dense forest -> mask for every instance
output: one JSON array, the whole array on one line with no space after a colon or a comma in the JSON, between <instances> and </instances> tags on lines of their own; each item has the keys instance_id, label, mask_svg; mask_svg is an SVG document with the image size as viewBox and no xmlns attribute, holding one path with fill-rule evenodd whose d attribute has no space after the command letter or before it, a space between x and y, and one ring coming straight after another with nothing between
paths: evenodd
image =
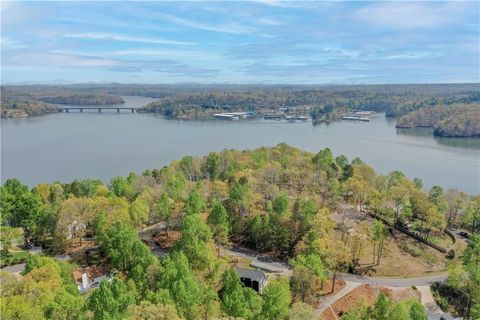
<instances>
[{"instance_id":1,"label":"dense forest","mask_svg":"<svg viewBox=\"0 0 480 320\"><path fill-rule=\"evenodd\" d=\"M343 87L339 86L311 88L258 88L239 92L215 90L205 92L183 93L165 97L148 105L143 109L147 112L158 112L172 118L201 118L211 116L214 112L225 111L264 111L268 112L277 111L281 108L296 108L300 107L308 111L314 120L319 120L325 117L332 118L332 114L340 114L349 110L362 110L385 111L388 116L398 116L427 105L434 105L445 103L480 101L480 92L472 85L458 86L458 91L454 92L450 87L445 87L443 91L441 85L429 87L401 86L386 86L347 86Z\"/></svg>"},{"instance_id":2,"label":"dense forest","mask_svg":"<svg viewBox=\"0 0 480 320\"><path fill-rule=\"evenodd\" d=\"M67 252L93 242L100 255L74 262L85 265L96 264L110 270L113 278L83 295L79 294L71 274L74 265L45 256L34 255L23 257L28 263L22 277L18 279L2 272L1 315L6 319L216 319L223 317L250 319L315 319L313 312L325 282L338 272L362 272L358 257L367 254L373 266L380 266L390 256L386 246L393 238L392 227L409 225L411 231L427 241L442 241L445 226L457 226L477 235L480 227L480 195L470 196L458 190L444 190L438 186L425 190L420 179L411 180L398 170L383 176L358 158L349 161L343 154L335 157L328 148L313 154L282 144L275 147L244 151L226 150L198 158L187 156L163 168L111 179L108 185L96 180L78 180L68 183L41 184L31 189L16 179L8 179L1 188L2 261L12 260L18 252L11 250L13 230L22 228L27 239L39 244L52 255ZM232 244L241 245L290 262L292 268L290 277L272 277L261 294L242 285L231 258L220 249ZM472 319L480 317L480 284L479 279L480 237L473 235L466 250L448 254L455 268L456 290L472 301L462 315L470 314ZM360 307L345 315L343 319L384 319L386 314L400 314L402 320L425 319L425 311L417 301L394 303L382 295L371 308ZM356 225L356 232L350 235L335 219L345 204L376 214L380 219ZM163 224L162 238L169 243L166 254L159 259L139 235L146 226Z\"/></svg>"},{"instance_id":3,"label":"dense forest","mask_svg":"<svg viewBox=\"0 0 480 320\"><path fill-rule=\"evenodd\" d=\"M462 104L455 104L453 105L445 106L425 107L412 112L398 119L396 126L400 128L429 127L434 128L434 134L436 135L450 137L480 137L480 104L472 104L468 105Z\"/></svg>"},{"instance_id":4,"label":"dense forest","mask_svg":"<svg viewBox=\"0 0 480 320\"><path fill-rule=\"evenodd\" d=\"M0 104L1 108L1 118L11 118L31 116L42 115L48 113L54 112L58 112L60 110L58 108L52 105L49 105L40 101L19 99L3 99L3 96Z\"/></svg>"},{"instance_id":5,"label":"dense forest","mask_svg":"<svg viewBox=\"0 0 480 320\"><path fill-rule=\"evenodd\" d=\"M124 103L123 99L119 96L114 95L103 92L77 92L77 89L68 89L65 87L43 87L38 88L35 86L16 86L12 87L8 86L1 86L1 118L7 118L20 117L42 115L48 113L57 112L60 110L54 105L58 104L75 105L107 105Z\"/></svg>"},{"instance_id":6,"label":"dense forest","mask_svg":"<svg viewBox=\"0 0 480 320\"><path fill-rule=\"evenodd\" d=\"M99 94L81 94L65 95L51 96L39 97L43 102L55 104L76 105L104 105L121 104L125 102L121 97L107 94L97 93Z\"/></svg>"},{"instance_id":7,"label":"dense forest","mask_svg":"<svg viewBox=\"0 0 480 320\"><path fill-rule=\"evenodd\" d=\"M72 104L91 104L100 105L120 102L120 95L139 95L160 99L144 107L144 112L158 112L173 118L201 118L210 117L213 113L221 111L244 111L249 110L274 112L282 108L301 108L303 113L310 113L314 120L330 119L335 117L345 110L359 109L364 110L385 111L388 116L399 116L422 107L443 104L480 102L480 90L476 84L433 84L411 85L266 85L213 85L190 84L168 85L132 85L120 84L98 85L77 85L52 86L42 85L20 86L2 86L2 103L20 97L25 100Z\"/></svg>"}]
</instances>

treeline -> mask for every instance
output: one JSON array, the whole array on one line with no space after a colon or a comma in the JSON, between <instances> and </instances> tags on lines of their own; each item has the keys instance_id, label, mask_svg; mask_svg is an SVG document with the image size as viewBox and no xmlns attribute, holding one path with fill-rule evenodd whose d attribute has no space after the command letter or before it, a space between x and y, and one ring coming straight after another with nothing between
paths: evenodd
<instances>
[{"instance_id":1,"label":"treeline","mask_svg":"<svg viewBox=\"0 0 480 320\"><path fill-rule=\"evenodd\" d=\"M477 233L480 226L480 197L435 187L428 191L424 190L419 179L411 180L399 172L381 176L358 158L351 161L341 155L335 158L328 148L313 154L281 144L275 147L244 151L226 150L199 158L187 156L161 169L147 170L140 175L113 178L108 185L96 180L79 180L69 183L41 184L32 189L11 178L0 188L2 225L6 228L23 228L26 236L53 254L80 245L85 237L95 238L103 259L96 260L117 273L112 282L103 281L99 288L77 301L76 296L66 296L63 292L68 281L63 279L61 266L57 274L34 260L28 261L24 279L12 281L12 290L2 291L2 317L14 314L20 310L30 310L35 319L151 319L145 315L165 314L168 319L215 319L223 317L234 317L248 319L315 319L313 310L325 281L336 272L356 271L358 258L367 241L375 242L377 249L373 253L378 263L384 254L383 243L389 236L387 228L379 221L359 227L347 242L335 237L335 224L330 216L344 200L377 212L397 223L410 223L426 237L441 235L446 224L463 226ZM289 260L293 268L291 278L271 279L261 295L243 286L228 257L219 254L221 247L232 243L244 245ZM164 257L158 259L139 238L136 232L159 221L165 225L167 239L173 230L178 236L172 247ZM478 298L477 291L471 293L472 300ZM54 289L44 291L47 282Z\"/></svg>"},{"instance_id":2,"label":"treeline","mask_svg":"<svg viewBox=\"0 0 480 320\"><path fill-rule=\"evenodd\" d=\"M444 102L446 98L450 102L469 100L467 101L480 101L479 93L471 92L470 94L450 95L445 98L441 95L436 95L432 92L430 96L418 95L415 91L411 92L407 91L402 93L392 92L382 92L375 89L367 90L368 87L358 88L323 88L303 90L282 90L274 87L267 90L260 89L240 92L215 90L207 92L183 93L165 97L148 105L143 109L147 112L157 112L173 118L194 118L211 116L212 113L222 111L247 111L251 110L271 112L286 107L302 107L309 111L314 120L328 119L353 109L362 110L385 111L388 116L398 116L427 105L435 105Z\"/></svg>"},{"instance_id":3,"label":"treeline","mask_svg":"<svg viewBox=\"0 0 480 320\"><path fill-rule=\"evenodd\" d=\"M452 137L476 137L480 136L480 104L471 104L467 105L461 104L453 104L455 105L444 106L426 107L412 112L400 118L396 123L397 128L432 127L434 128L434 135Z\"/></svg>"},{"instance_id":4,"label":"treeline","mask_svg":"<svg viewBox=\"0 0 480 320\"><path fill-rule=\"evenodd\" d=\"M434 128L434 134L439 136L452 137L480 137L480 105L479 109L465 112L464 113L454 114L447 118L438 122Z\"/></svg>"},{"instance_id":5,"label":"treeline","mask_svg":"<svg viewBox=\"0 0 480 320\"><path fill-rule=\"evenodd\" d=\"M104 105L121 104L125 102L121 97L108 94L97 93L99 94L80 94L64 95L52 96L40 97L41 100L47 103L57 104L76 105Z\"/></svg>"},{"instance_id":6,"label":"treeline","mask_svg":"<svg viewBox=\"0 0 480 320\"><path fill-rule=\"evenodd\" d=\"M55 106L49 105L40 101L19 99L4 99L3 96L0 103L1 109L1 118L13 118L20 117L33 116L40 115L53 112L57 112L60 110Z\"/></svg>"},{"instance_id":7,"label":"treeline","mask_svg":"<svg viewBox=\"0 0 480 320\"><path fill-rule=\"evenodd\" d=\"M103 92L79 92L81 89L67 89L66 87L32 86L1 86L1 118L8 118L41 115L52 112L58 112L61 110L53 104L88 105L107 105L124 103L123 99L119 96L114 95Z\"/></svg>"},{"instance_id":8,"label":"treeline","mask_svg":"<svg viewBox=\"0 0 480 320\"><path fill-rule=\"evenodd\" d=\"M124 85L120 84L100 85L85 85L47 86L2 86L2 96L19 97L27 97L31 100L40 100L57 103L80 104L97 104L118 103L119 95L139 95L160 99L143 108L145 112L158 112L172 118L201 118L210 117L214 112L228 111L265 110L269 112L286 107L301 107L312 115L315 120L334 118L345 110L357 109L362 110L385 111L387 116L399 116L422 107L444 104L479 102L480 96L478 84L433 84L411 85L347 85L343 86L319 85L209 85L194 84L174 85Z\"/></svg>"}]
</instances>

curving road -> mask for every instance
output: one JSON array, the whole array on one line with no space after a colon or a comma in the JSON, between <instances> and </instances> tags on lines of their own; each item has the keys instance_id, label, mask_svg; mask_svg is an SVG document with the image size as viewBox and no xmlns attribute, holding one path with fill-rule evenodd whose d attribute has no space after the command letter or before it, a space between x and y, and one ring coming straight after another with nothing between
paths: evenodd
<instances>
[{"instance_id":1,"label":"curving road","mask_svg":"<svg viewBox=\"0 0 480 320\"><path fill-rule=\"evenodd\" d=\"M409 278L397 278L373 277L341 273L338 277L347 281L375 286L403 287L418 286L428 286L437 281L443 281L447 279L447 274L441 274ZM225 252L233 256L247 258L252 260L252 265L261 269L270 270L287 276L291 275L291 268L287 262L275 259L259 254L252 250L239 247L232 247L231 249L223 248Z\"/></svg>"},{"instance_id":2,"label":"curving road","mask_svg":"<svg viewBox=\"0 0 480 320\"><path fill-rule=\"evenodd\" d=\"M342 273L338 276L346 281L363 284L368 284L374 286L405 287L418 286L430 286L433 282L446 280L447 275L446 273L427 276L408 278L398 278L372 277ZM253 250L237 246L233 246L230 248L222 247L222 250L232 256L250 259L252 262L252 266L287 276L290 276L292 272L290 265L285 261L260 254ZM158 223L156 224L144 229L141 233L147 236L153 232L165 228L164 223ZM157 256L161 256L166 253L156 248L151 248Z\"/></svg>"}]
</instances>

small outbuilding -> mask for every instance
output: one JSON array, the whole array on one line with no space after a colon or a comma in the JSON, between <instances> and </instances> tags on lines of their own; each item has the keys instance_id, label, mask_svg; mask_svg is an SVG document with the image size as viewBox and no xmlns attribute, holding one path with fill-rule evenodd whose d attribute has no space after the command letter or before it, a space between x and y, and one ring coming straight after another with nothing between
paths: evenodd
<instances>
[{"instance_id":1,"label":"small outbuilding","mask_svg":"<svg viewBox=\"0 0 480 320\"><path fill-rule=\"evenodd\" d=\"M251 288L257 292L262 293L267 281L267 277L265 273L262 271L258 270L254 270L242 268L237 267L236 270L240 276L241 281L245 287L247 287Z\"/></svg>"}]
</instances>

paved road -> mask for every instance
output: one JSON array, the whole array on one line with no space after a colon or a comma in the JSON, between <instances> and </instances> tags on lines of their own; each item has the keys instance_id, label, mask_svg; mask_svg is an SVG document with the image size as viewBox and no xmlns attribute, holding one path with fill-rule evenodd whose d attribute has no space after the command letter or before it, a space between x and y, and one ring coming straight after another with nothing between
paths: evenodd
<instances>
[{"instance_id":1,"label":"paved road","mask_svg":"<svg viewBox=\"0 0 480 320\"><path fill-rule=\"evenodd\" d=\"M429 286L418 286L417 288L419 291L421 295L421 302L422 304L425 308L428 314L442 314L443 312L434 299Z\"/></svg>"},{"instance_id":2,"label":"paved road","mask_svg":"<svg viewBox=\"0 0 480 320\"><path fill-rule=\"evenodd\" d=\"M332 304L339 299L340 299L349 293L356 288L362 284L357 282L346 281L346 284L344 288L343 288L335 294L323 298L321 302L315 311L316 318L320 317L321 314Z\"/></svg>"},{"instance_id":3,"label":"paved road","mask_svg":"<svg viewBox=\"0 0 480 320\"><path fill-rule=\"evenodd\" d=\"M349 281L364 284L369 284L373 286L407 287L414 286L428 286L433 282L446 280L447 276L446 274L408 278L396 278L374 277L355 275L343 273L339 276L347 281ZM234 247L230 249L224 248L224 251L233 256L241 257L251 259L252 263L262 269L267 269L278 270L277 272L287 275L291 275L291 269L288 263L284 261L278 260L259 254L252 250L238 247Z\"/></svg>"},{"instance_id":4,"label":"paved road","mask_svg":"<svg viewBox=\"0 0 480 320\"><path fill-rule=\"evenodd\" d=\"M252 260L252 265L256 267L264 270L278 273L283 275L290 276L292 271L288 263L284 261L259 254L255 251L244 248L234 246L230 249L223 247L223 251L233 256L238 257L246 258Z\"/></svg>"},{"instance_id":5,"label":"paved road","mask_svg":"<svg viewBox=\"0 0 480 320\"><path fill-rule=\"evenodd\" d=\"M2 271L6 271L15 274L19 274L24 271L26 264L24 263L20 263L22 264L18 264L10 266L5 267L0 270Z\"/></svg>"},{"instance_id":6,"label":"paved road","mask_svg":"<svg viewBox=\"0 0 480 320\"><path fill-rule=\"evenodd\" d=\"M361 276L357 275L347 274L341 274L341 277L345 280L376 286L404 287L419 286L428 286L437 281L443 281L447 279L447 274L443 274L410 278L395 278L373 277Z\"/></svg>"},{"instance_id":7,"label":"paved road","mask_svg":"<svg viewBox=\"0 0 480 320\"><path fill-rule=\"evenodd\" d=\"M14 265L5 267L0 269L2 271L6 271L15 274L19 274L25 270L26 263L21 263ZM71 260L71 257L68 255L58 255L54 257L54 258L61 261L67 261Z\"/></svg>"}]
</instances>

